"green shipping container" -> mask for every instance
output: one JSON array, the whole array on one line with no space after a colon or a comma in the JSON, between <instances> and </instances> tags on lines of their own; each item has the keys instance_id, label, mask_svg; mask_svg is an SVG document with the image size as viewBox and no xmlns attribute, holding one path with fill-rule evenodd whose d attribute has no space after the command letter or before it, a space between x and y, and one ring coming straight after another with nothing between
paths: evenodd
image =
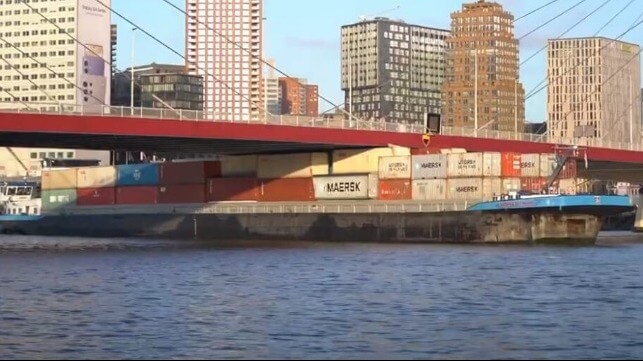
<instances>
[{"instance_id":1,"label":"green shipping container","mask_svg":"<svg viewBox=\"0 0 643 361\"><path fill-rule=\"evenodd\" d=\"M77 194L75 189L62 189L60 190L43 190L41 200L42 198L42 209L45 211L57 210L63 208L71 206L76 206L77 202Z\"/></svg>"}]
</instances>

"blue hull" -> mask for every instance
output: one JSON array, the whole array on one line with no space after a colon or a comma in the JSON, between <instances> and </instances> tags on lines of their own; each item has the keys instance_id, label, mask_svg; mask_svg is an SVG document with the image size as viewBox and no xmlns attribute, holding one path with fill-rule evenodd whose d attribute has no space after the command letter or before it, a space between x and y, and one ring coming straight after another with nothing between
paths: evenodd
<instances>
[{"instance_id":1,"label":"blue hull","mask_svg":"<svg viewBox=\"0 0 643 361\"><path fill-rule=\"evenodd\" d=\"M613 215L631 211L635 209L629 197L623 196L565 195L549 196L485 202L477 204L469 208L470 211L489 212L527 212L550 211L556 211L568 213L579 213L604 216L605 215Z\"/></svg>"}]
</instances>

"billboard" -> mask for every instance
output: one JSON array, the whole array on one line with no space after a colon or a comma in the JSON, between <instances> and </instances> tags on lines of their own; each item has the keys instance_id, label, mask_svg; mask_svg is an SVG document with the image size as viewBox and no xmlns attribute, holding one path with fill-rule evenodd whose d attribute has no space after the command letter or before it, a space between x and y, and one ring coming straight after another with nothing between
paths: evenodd
<instances>
[{"instance_id":1,"label":"billboard","mask_svg":"<svg viewBox=\"0 0 643 361\"><path fill-rule=\"evenodd\" d=\"M84 112L102 112L102 104L110 105L110 83L111 69L110 65L111 53L111 11L96 0L78 0L77 13L77 35L78 41L76 54L77 58L76 81L78 86L77 95L77 104L82 105ZM100 0L105 5L111 7L111 0Z\"/></svg>"}]
</instances>

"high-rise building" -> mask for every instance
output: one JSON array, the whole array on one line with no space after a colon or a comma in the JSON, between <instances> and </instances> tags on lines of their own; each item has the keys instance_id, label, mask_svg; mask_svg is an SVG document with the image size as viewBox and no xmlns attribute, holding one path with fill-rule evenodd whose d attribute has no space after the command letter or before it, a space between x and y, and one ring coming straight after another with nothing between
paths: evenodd
<instances>
[{"instance_id":1,"label":"high-rise building","mask_svg":"<svg viewBox=\"0 0 643 361\"><path fill-rule=\"evenodd\" d=\"M0 21L2 32L0 39L0 108L35 108L58 110L62 107L82 106L85 113L101 111L103 104L110 104L110 84L111 26L110 11L90 0L29 1L0 1ZM42 158L77 158L81 156L96 159L108 159L108 152L89 152L61 149L0 148L0 177L23 176L39 172ZM105 0L104 5L111 6L110 0ZM55 24L45 20L42 16L52 20Z\"/></svg>"},{"instance_id":2,"label":"high-rise building","mask_svg":"<svg viewBox=\"0 0 643 361\"><path fill-rule=\"evenodd\" d=\"M524 89L519 79L519 43L514 34L513 15L506 11L497 3L480 0L474 3L464 4L462 10L451 14L451 24L452 36L447 40L448 50L447 76L442 90L443 98L442 121L445 126L461 127L518 132L522 132L524 128L525 111L524 100Z\"/></svg>"},{"instance_id":3,"label":"high-rise building","mask_svg":"<svg viewBox=\"0 0 643 361\"><path fill-rule=\"evenodd\" d=\"M316 85L308 84L306 79L302 79L281 77L279 80L281 114L286 115L298 115L311 116L315 117L319 114L318 109L318 86Z\"/></svg>"},{"instance_id":4,"label":"high-rise building","mask_svg":"<svg viewBox=\"0 0 643 361\"><path fill-rule=\"evenodd\" d=\"M117 25L112 23L111 28L111 38L110 42L111 46L111 58L110 56L111 64L111 71L112 77L116 74L117 54L117 45L118 41L117 30Z\"/></svg>"},{"instance_id":5,"label":"high-rise building","mask_svg":"<svg viewBox=\"0 0 643 361\"><path fill-rule=\"evenodd\" d=\"M577 38L548 40L548 107L549 119L548 130L551 141L562 141L583 144L590 138L611 142L632 143L638 144L640 140L641 122L641 103L639 97L641 79L639 46L615 40L598 37L599 38Z\"/></svg>"},{"instance_id":6,"label":"high-rise building","mask_svg":"<svg viewBox=\"0 0 643 361\"><path fill-rule=\"evenodd\" d=\"M346 110L361 119L392 122L422 124L427 113L440 114L441 96L440 90L445 76L445 58L446 40L450 31L409 24L384 18L376 18L344 26L341 30L342 52L342 89L345 93Z\"/></svg>"},{"instance_id":7,"label":"high-rise building","mask_svg":"<svg viewBox=\"0 0 643 361\"><path fill-rule=\"evenodd\" d=\"M262 0L186 0L187 20L186 43L186 67L189 74L202 76L204 84L204 109L216 118L234 121L247 121L265 116L262 94L262 28Z\"/></svg>"},{"instance_id":8,"label":"high-rise building","mask_svg":"<svg viewBox=\"0 0 643 361\"><path fill-rule=\"evenodd\" d=\"M271 67L267 67L265 75L263 80L264 82L264 99L265 103L264 107L270 114L277 115L281 114L280 92L279 87L279 77L276 73L274 68L276 64L274 59L267 60Z\"/></svg>"}]
</instances>

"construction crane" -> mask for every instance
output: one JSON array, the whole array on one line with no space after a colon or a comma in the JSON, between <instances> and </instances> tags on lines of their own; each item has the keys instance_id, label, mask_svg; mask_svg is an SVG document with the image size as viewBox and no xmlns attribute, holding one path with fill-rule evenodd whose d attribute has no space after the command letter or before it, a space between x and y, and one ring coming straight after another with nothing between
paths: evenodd
<instances>
[{"instance_id":1,"label":"construction crane","mask_svg":"<svg viewBox=\"0 0 643 361\"><path fill-rule=\"evenodd\" d=\"M399 5L395 7L387 10L385 10L375 14L367 16L359 16L359 20L362 21L368 21L374 19L374 18L385 14L399 9L400 7Z\"/></svg>"}]
</instances>

